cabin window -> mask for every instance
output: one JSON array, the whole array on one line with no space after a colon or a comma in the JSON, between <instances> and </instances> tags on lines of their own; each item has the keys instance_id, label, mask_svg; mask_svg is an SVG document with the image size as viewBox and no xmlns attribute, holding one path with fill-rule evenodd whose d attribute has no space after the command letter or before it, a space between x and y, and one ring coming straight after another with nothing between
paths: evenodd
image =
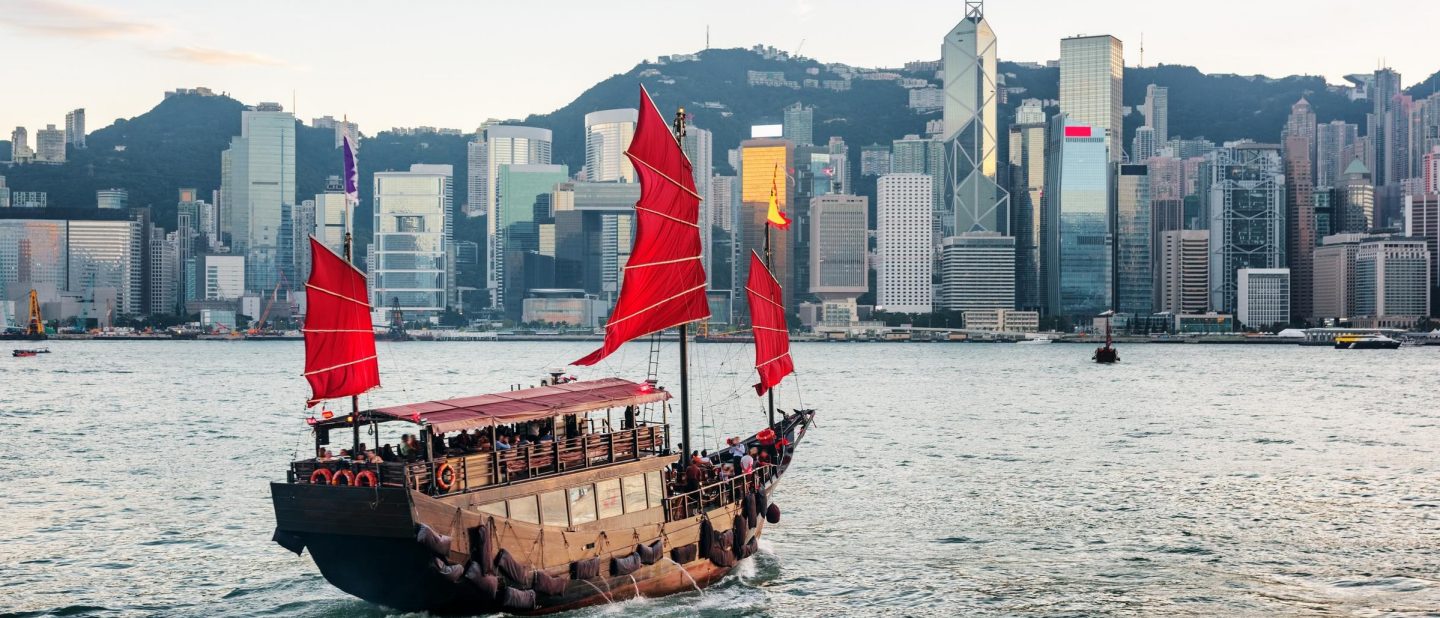
<instances>
[{"instance_id":1,"label":"cabin window","mask_svg":"<svg viewBox=\"0 0 1440 618\"><path fill-rule=\"evenodd\" d=\"M647 497L652 508L662 505L664 495L662 475L660 471L653 471L646 474Z\"/></svg>"},{"instance_id":2,"label":"cabin window","mask_svg":"<svg viewBox=\"0 0 1440 618\"><path fill-rule=\"evenodd\" d=\"M539 524L538 512L536 502L536 497L532 495L520 498L512 499L508 501L509 515L511 519L523 522L535 524Z\"/></svg>"},{"instance_id":3,"label":"cabin window","mask_svg":"<svg viewBox=\"0 0 1440 618\"><path fill-rule=\"evenodd\" d=\"M617 516L623 514L620 479L610 479L596 482L599 519Z\"/></svg>"},{"instance_id":4,"label":"cabin window","mask_svg":"<svg viewBox=\"0 0 1440 618\"><path fill-rule=\"evenodd\" d=\"M566 496L564 491L554 491L539 495L541 523L548 526L558 526L563 527L568 525L567 504Z\"/></svg>"},{"instance_id":5,"label":"cabin window","mask_svg":"<svg viewBox=\"0 0 1440 618\"><path fill-rule=\"evenodd\" d=\"M505 502L501 501L487 504L480 506L479 509L482 512L501 517L508 517L508 514Z\"/></svg>"},{"instance_id":6,"label":"cabin window","mask_svg":"<svg viewBox=\"0 0 1440 618\"><path fill-rule=\"evenodd\" d=\"M568 489L568 497L571 521L571 526L592 522L597 519L596 510L595 494L592 484Z\"/></svg>"},{"instance_id":7,"label":"cabin window","mask_svg":"<svg viewBox=\"0 0 1440 618\"><path fill-rule=\"evenodd\" d=\"M645 480L642 474L623 478L622 482L624 505L624 510L628 513L640 511L647 509Z\"/></svg>"}]
</instances>

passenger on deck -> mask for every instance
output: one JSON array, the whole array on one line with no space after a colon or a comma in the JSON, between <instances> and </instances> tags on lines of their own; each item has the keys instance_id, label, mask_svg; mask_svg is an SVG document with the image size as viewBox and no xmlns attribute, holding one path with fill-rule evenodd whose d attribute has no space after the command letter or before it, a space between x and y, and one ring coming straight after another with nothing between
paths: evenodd
<instances>
[{"instance_id":1,"label":"passenger on deck","mask_svg":"<svg viewBox=\"0 0 1440 618\"><path fill-rule=\"evenodd\" d=\"M732 437L727 439L727 443L729 447L726 451L729 460L734 461L738 461L744 454L744 446L738 437Z\"/></svg>"},{"instance_id":2,"label":"passenger on deck","mask_svg":"<svg viewBox=\"0 0 1440 618\"><path fill-rule=\"evenodd\" d=\"M509 444L505 435L498 435L496 442L494 447L496 451L508 451L513 447Z\"/></svg>"},{"instance_id":3,"label":"passenger on deck","mask_svg":"<svg viewBox=\"0 0 1440 618\"><path fill-rule=\"evenodd\" d=\"M748 453L741 457L740 464L740 472L743 474L750 474L753 470L754 462L754 458L752 454ZM751 452L756 450L752 447Z\"/></svg>"},{"instance_id":4,"label":"passenger on deck","mask_svg":"<svg viewBox=\"0 0 1440 618\"><path fill-rule=\"evenodd\" d=\"M734 473L734 464L726 463L719 468L718 480L725 481L733 477Z\"/></svg>"},{"instance_id":5,"label":"passenger on deck","mask_svg":"<svg viewBox=\"0 0 1440 618\"><path fill-rule=\"evenodd\" d=\"M406 434L402 438L402 448L401 455L407 459L413 460L424 457L424 450L423 446L414 435Z\"/></svg>"},{"instance_id":6,"label":"passenger on deck","mask_svg":"<svg viewBox=\"0 0 1440 618\"><path fill-rule=\"evenodd\" d=\"M397 462L399 459L391 445L386 444L381 447L378 454L381 460L385 462Z\"/></svg>"},{"instance_id":7,"label":"passenger on deck","mask_svg":"<svg viewBox=\"0 0 1440 618\"><path fill-rule=\"evenodd\" d=\"M705 478L705 472L700 459L697 453L692 459L690 463L687 467L685 476L686 482L686 492L696 491L701 487Z\"/></svg>"},{"instance_id":8,"label":"passenger on deck","mask_svg":"<svg viewBox=\"0 0 1440 618\"><path fill-rule=\"evenodd\" d=\"M333 459L333 455L331 453L327 448L322 447L318 447L316 459L322 462L330 461Z\"/></svg>"}]
</instances>

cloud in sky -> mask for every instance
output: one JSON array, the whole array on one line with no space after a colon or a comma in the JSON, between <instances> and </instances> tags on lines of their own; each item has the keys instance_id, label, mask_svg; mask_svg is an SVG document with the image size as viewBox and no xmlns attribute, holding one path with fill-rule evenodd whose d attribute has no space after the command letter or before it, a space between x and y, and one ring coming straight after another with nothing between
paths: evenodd
<instances>
[{"instance_id":1,"label":"cloud in sky","mask_svg":"<svg viewBox=\"0 0 1440 618\"><path fill-rule=\"evenodd\" d=\"M0 0L0 24L22 32L44 35L88 39L107 39L153 35L165 30L158 24L130 19L106 9L69 3L57 0Z\"/></svg>"},{"instance_id":2,"label":"cloud in sky","mask_svg":"<svg viewBox=\"0 0 1440 618\"><path fill-rule=\"evenodd\" d=\"M156 51L155 55L164 58L181 61L202 64L224 66L271 66L278 67L289 66L284 61L266 56L247 52L226 50L192 46L179 46Z\"/></svg>"}]
</instances>

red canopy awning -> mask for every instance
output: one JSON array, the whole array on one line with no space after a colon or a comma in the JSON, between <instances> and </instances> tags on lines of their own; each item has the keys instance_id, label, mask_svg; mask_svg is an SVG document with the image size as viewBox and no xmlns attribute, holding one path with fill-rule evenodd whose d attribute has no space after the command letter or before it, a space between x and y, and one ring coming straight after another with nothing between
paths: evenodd
<instances>
[{"instance_id":1,"label":"red canopy awning","mask_svg":"<svg viewBox=\"0 0 1440 618\"><path fill-rule=\"evenodd\" d=\"M609 408L615 408L667 400L671 397L668 392L649 385L616 378L606 378L601 380L581 381L527 389L453 399L391 406L362 412L362 420L368 418L380 421L397 420L429 425L435 433L441 433L515 423Z\"/></svg>"}]
</instances>

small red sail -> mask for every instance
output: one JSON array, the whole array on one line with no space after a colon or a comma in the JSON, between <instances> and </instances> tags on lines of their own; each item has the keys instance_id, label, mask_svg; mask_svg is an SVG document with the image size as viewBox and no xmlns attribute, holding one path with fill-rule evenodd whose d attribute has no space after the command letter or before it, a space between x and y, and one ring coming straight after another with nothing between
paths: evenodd
<instances>
[{"instance_id":1,"label":"small red sail","mask_svg":"<svg viewBox=\"0 0 1440 618\"><path fill-rule=\"evenodd\" d=\"M753 386L758 394L762 395L795 370L790 353L790 344L784 306L782 287L758 255L753 250L746 290L750 310L756 357L755 365L761 381Z\"/></svg>"},{"instance_id":2,"label":"small red sail","mask_svg":"<svg viewBox=\"0 0 1440 618\"><path fill-rule=\"evenodd\" d=\"M305 341L305 376L311 385L313 394L306 405L313 405L322 400L358 395L380 385L378 365L365 275L312 236L310 240L312 256L312 270L307 284L307 311L303 330Z\"/></svg>"},{"instance_id":3,"label":"small red sail","mask_svg":"<svg viewBox=\"0 0 1440 618\"><path fill-rule=\"evenodd\" d=\"M571 364L594 365L628 341L669 328L709 317L699 223L699 196L695 188L691 164L665 120L642 86L638 123L631 144L625 153L633 163L641 184L641 196L636 205L634 246L624 272L620 295L606 327L605 339L601 348Z\"/></svg>"}]
</instances>

